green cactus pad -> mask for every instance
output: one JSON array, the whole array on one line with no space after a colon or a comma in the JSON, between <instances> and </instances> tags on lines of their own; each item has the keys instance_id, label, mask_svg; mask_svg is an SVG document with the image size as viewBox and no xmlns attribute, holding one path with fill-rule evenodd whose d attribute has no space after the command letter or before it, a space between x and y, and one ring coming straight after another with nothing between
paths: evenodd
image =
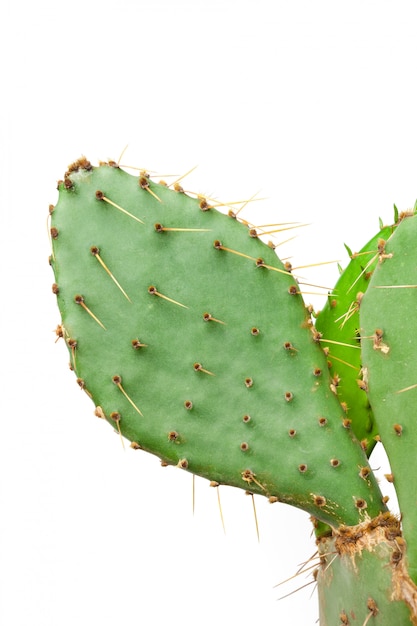
<instances>
[{"instance_id":1,"label":"green cactus pad","mask_svg":"<svg viewBox=\"0 0 417 626\"><path fill-rule=\"evenodd\" d=\"M302 508L329 525L352 524L385 508L362 449L343 421L344 413L331 390L326 358L314 337L298 284L278 259L273 249L261 241L255 230L210 206L207 200L152 182L147 175L132 176L112 163L93 168L85 158L72 165L59 185L59 201L51 212L52 264L55 275L54 288L62 318L63 334L78 384L86 391L105 418L137 447L158 455L164 464L172 464L216 482L240 487Z\"/></svg>"},{"instance_id":2,"label":"green cactus pad","mask_svg":"<svg viewBox=\"0 0 417 626\"><path fill-rule=\"evenodd\" d=\"M329 352L330 371L337 394L345 409L355 435L361 443L369 456L376 443L378 432L367 395L361 387L361 358L359 329L360 325L359 316L360 300L368 287L370 278L376 266L385 241L392 233L395 226L388 226L381 229L359 252L354 254L347 248L351 261L342 273L334 289L329 295L325 305L318 315L316 321L316 328L323 336L322 344Z\"/></svg>"},{"instance_id":3,"label":"green cactus pad","mask_svg":"<svg viewBox=\"0 0 417 626\"><path fill-rule=\"evenodd\" d=\"M409 541L408 557L410 562L410 575L417 581L417 545L414 540L417 530L417 492L416 487L417 465L417 438L416 419L417 383L417 217L411 216L403 219L385 247L384 258L375 271L366 294L362 301L360 310L363 362L369 397L377 422L381 438L389 458L395 486L401 506L402 518L405 539Z\"/></svg>"}]
</instances>

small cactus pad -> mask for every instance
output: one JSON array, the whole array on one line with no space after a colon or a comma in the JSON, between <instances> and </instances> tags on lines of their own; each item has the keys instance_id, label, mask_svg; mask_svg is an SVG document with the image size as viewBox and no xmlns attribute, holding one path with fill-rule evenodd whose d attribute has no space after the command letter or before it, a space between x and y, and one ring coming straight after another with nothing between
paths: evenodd
<instances>
[{"instance_id":1,"label":"small cactus pad","mask_svg":"<svg viewBox=\"0 0 417 626\"><path fill-rule=\"evenodd\" d=\"M177 184L174 189L152 182L145 172L133 177L112 163L93 167L84 157L71 166L59 185L59 201L51 211L52 264L55 275L54 289L62 317L62 332L79 386L92 398L98 412L137 447L158 455L164 464L171 464L216 482L236 486L302 508L330 525L352 524L383 509L380 491L367 465L366 455L347 427L337 398L331 390L326 358L316 341L298 283L279 260L273 248L262 242L256 229L216 210L207 199L186 194Z\"/></svg>"},{"instance_id":2,"label":"small cactus pad","mask_svg":"<svg viewBox=\"0 0 417 626\"><path fill-rule=\"evenodd\" d=\"M351 261L341 274L334 289L329 295L325 305L318 315L315 324L316 328L323 336L322 346L328 351L330 370L334 387L350 421L353 432L361 443L369 456L376 442L375 438L378 433L368 398L362 387L361 373L360 328L359 313L360 301L368 287L370 278L384 249L385 240L392 234L394 226L385 226L357 253L353 253L346 245Z\"/></svg>"},{"instance_id":3,"label":"small cactus pad","mask_svg":"<svg viewBox=\"0 0 417 626\"><path fill-rule=\"evenodd\" d=\"M390 460L393 481L400 501L404 534L405 539L409 541L408 554L410 565L410 574L417 582L417 545L414 539L417 531L417 494L416 487L417 465L417 435L416 422L417 386L417 217L410 216L403 219L385 247L383 258L374 272L367 292L362 300L360 312L364 377L367 385L369 397L377 422L382 442Z\"/></svg>"}]
</instances>

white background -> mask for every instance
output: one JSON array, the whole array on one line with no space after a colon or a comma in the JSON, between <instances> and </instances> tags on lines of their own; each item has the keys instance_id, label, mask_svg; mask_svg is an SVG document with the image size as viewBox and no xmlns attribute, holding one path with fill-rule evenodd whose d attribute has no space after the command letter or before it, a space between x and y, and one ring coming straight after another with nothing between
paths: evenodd
<instances>
[{"instance_id":1,"label":"white background","mask_svg":"<svg viewBox=\"0 0 417 626\"><path fill-rule=\"evenodd\" d=\"M245 199L259 190L268 199L244 213L256 222L300 221L312 224L281 251L297 264L346 258L343 241L356 250L377 231L379 217L389 223L394 201L401 210L412 207L417 196L416 39L415 2L377 0L323 1L172 0L28 1L6 1L1 10L1 138L0 162L2 285L0 499L0 620L3 626L103 626L224 624L314 626L318 617L313 585L282 601L276 599L309 581L304 577L273 589L315 551L307 514L256 497L261 537L257 543L250 498L229 488L220 490L227 533L223 535L214 488L197 479L195 516L191 510L191 476L173 468L162 470L156 458L124 449L110 427L93 416L93 405L79 389L67 367L68 356L63 344L54 345L54 330L60 319L53 294L46 223L49 204L57 201L56 184L70 162L84 154L91 160L117 158L127 143L124 162L164 173L183 173L198 164L186 185L225 200ZM335 265L309 270L308 276L321 285L333 284L338 274ZM318 308L324 299L310 296Z\"/></svg>"}]
</instances>

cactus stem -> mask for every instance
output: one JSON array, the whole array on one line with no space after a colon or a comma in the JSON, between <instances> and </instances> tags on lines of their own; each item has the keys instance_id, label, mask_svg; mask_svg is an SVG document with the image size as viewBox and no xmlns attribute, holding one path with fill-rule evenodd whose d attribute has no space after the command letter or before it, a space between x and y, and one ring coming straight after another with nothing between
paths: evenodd
<instances>
[{"instance_id":1,"label":"cactus stem","mask_svg":"<svg viewBox=\"0 0 417 626\"><path fill-rule=\"evenodd\" d=\"M212 229L187 228L181 228L165 227L161 224L157 222L154 226L156 232L165 232L169 231L178 232L210 232Z\"/></svg>"},{"instance_id":2,"label":"cactus stem","mask_svg":"<svg viewBox=\"0 0 417 626\"><path fill-rule=\"evenodd\" d=\"M130 303L131 302L130 298L121 286L115 277L104 262L101 257L99 253L100 252L98 247L96 246L92 246L91 248L91 252L95 257L103 268L123 294L127 299Z\"/></svg>"},{"instance_id":3,"label":"cactus stem","mask_svg":"<svg viewBox=\"0 0 417 626\"><path fill-rule=\"evenodd\" d=\"M112 201L104 195L102 191L98 190L97 190L95 194L97 200L102 201L104 201L128 216L137 221L140 223L144 224L144 222L123 208L119 205Z\"/></svg>"},{"instance_id":4,"label":"cactus stem","mask_svg":"<svg viewBox=\"0 0 417 626\"><path fill-rule=\"evenodd\" d=\"M135 410L143 417L142 413L133 401L126 392L122 385L122 380L120 376L118 375L114 375L112 379L114 384L116 385Z\"/></svg>"},{"instance_id":5,"label":"cactus stem","mask_svg":"<svg viewBox=\"0 0 417 626\"><path fill-rule=\"evenodd\" d=\"M86 305L84 299L84 297L80 295L76 295L73 300L84 309L104 330L106 330L105 326L103 324L92 312Z\"/></svg>"},{"instance_id":6,"label":"cactus stem","mask_svg":"<svg viewBox=\"0 0 417 626\"><path fill-rule=\"evenodd\" d=\"M151 285L148 289L148 293L151 295L155 295L167 301L177 305L184 308L188 308L187 306L164 295L157 291L156 287Z\"/></svg>"}]
</instances>

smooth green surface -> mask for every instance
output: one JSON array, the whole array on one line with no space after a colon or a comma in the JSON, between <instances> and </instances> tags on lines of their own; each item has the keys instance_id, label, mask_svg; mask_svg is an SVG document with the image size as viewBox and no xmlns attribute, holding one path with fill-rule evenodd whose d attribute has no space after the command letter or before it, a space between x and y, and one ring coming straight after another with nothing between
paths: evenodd
<instances>
[{"instance_id":1,"label":"smooth green surface","mask_svg":"<svg viewBox=\"0 0 417 626\"><path fill-rule=\"evenodd\" d=\"M378 245L381 239L386 241L392 233L394 226L389 226L381 229L357 254L353 254L348 265L342 273L334 289L329 295L326 304L317 316L316 327L323 335L323 339L341 343L336 344L323 342L323 346L328 348L331 375L340 381L336 387L339 399L346 404L347 418L351 420L353 432L363 444L369 456L376 443L375 438L378 432L366 392L359 387L358 381L361 377L361 365L359 308L361 296L367 290L370 278L379 260Z\"/></svg>"},{"instance_id":2,"label":"smooth green surface","mask_svg":"<svg viewBox=\"0 0 417 626\"><path fill-rule=\"evenodd\" d=\"M417 404L417 217L408 217L402 221L386 246L386 253L393 256L384 260L376 269L361 307L361 318L363 363L367 370L369 396L377 421L383 444L388 454L401 509L404 534L407 541L411 576L417 581L417 545L415 539L417 535L417 432L416 424ZM374 344L375 330L383 330L382 347Z\"/></svg>"},{"instance_id":3,"label":"smooth green surface","mask_svg":"<svg viewBox=\"0 0 417 626\"><path fill-rule=\"evenodd\" d=\"M139 186L137 177L105 164L88 172L82 170L72 174L73 188L59 187L59 200L52 214L52 227L58 231L53 243L55 279L59 289L58 301L67 338L76 339L77 347L69 350L77 377L114 426L111 414L116 411L121 417L119 424L123 435L169 463L186 465L187 470L216 481L271 496L304 509L328 524L354 524L366 514L375 515L383 508L380 492L372 475L366 479L359 477L359 469L367 465L366 455L342 423L344 414L330 387L326 358L312 337L302 297L288 293L299 288L293 277L283 272L283 266L272 249L249 234L247 226L213 209L202 212L197 199L150 182L150 188L161 201ZM128 300L89 250L97 245L102 259L132 301ZM169 228L206 229L200 232L155 232L155 222ZM143 224L96 196L97 190L140 220ZM74 298L77 294L84 296L86 306L104 326L105 330ZM121 375L123 389L138 409L139 414L111 378ZM175 303L148 293L151 285ZM135 351L130 342L137 338L147 346ZM278 271L255 265L259 257ZM217 240L240 255L212 245ZM202 319L207 312L222 323ZM207 372L194 370L194 363L200 363ZM368 508L360 509L355 504L364 500ZM184 408L187 401L192 401L192 410Z\"/></svg>"}]
</instances>

